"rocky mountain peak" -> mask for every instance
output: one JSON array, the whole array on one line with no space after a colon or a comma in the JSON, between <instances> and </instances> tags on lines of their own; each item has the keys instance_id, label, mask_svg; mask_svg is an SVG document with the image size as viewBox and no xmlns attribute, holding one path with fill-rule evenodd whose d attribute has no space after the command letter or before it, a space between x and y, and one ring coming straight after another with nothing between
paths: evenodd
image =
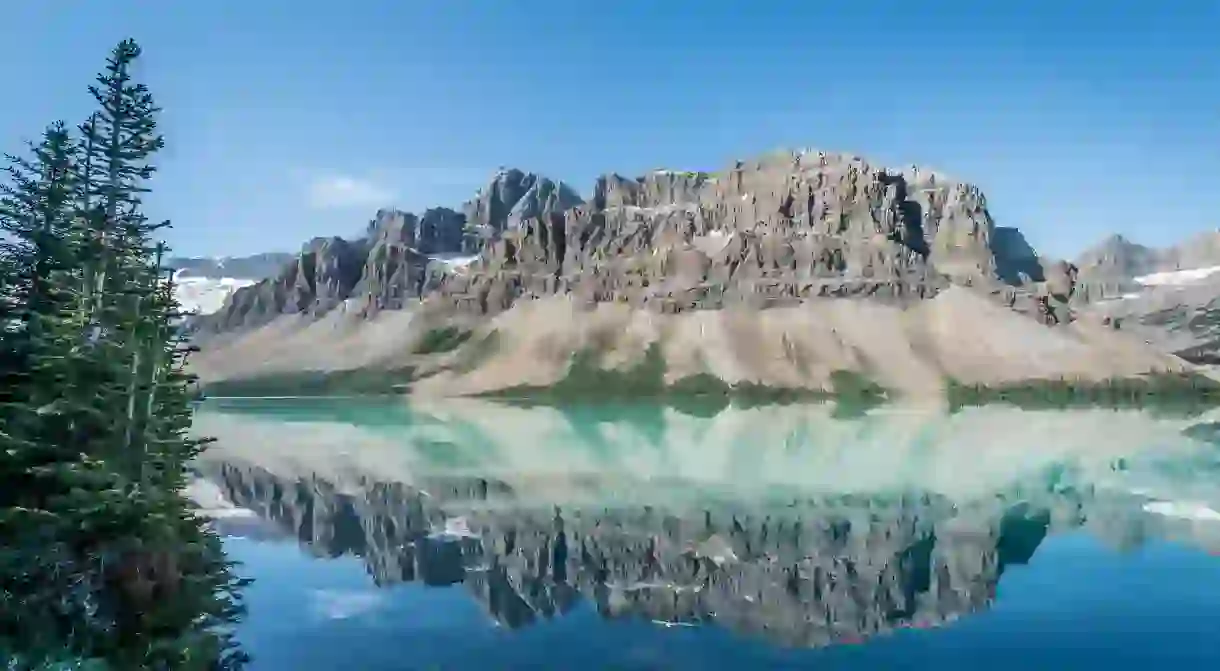
<instances>
[{"instance_id":1,"label":"rocky mountain peak","mask_svg":"<svg viewBox=\"0 0 1220 671\"><path fill-rule=\"evenodd\" d=\"M196 320L194 327L205 334L245 329L263 325L284 314L300 314L312 317L321 316L342 303L360 280L362 267L367 251L363 241L351 242L339 237L319 237L306 242L299 253L284 266L278 274L234 291L219 311Z\"/></svg>"},{"instance_id":2,"label":"rocky mountain peak","mask_svg":"<svg viewBox=\"0 0 1220 671\"><path fill-rule=\"evenodd\" d=\"M541 218L546 219L583 202L578 193L565 183L514 168L501 168L487 185L479 190L474 197L463 206L468 228L479 240L484 242L493 240L506 230L519 230L525 220Z\"/></svg>"},{"instance_id":3,"label":"rocky mountain peak","mask_svg":"<svg viewBox=\"0 0 1220 671\"><path fill-rule=\"evenodd\" d=\"M369 223L367 235L370 245L391 244L409 247L422 254L435 254L459 250L463 244L466 220L464 215L452 209L443 207L432 207L419 215L399 210L379 210L373 220Z\"/></svg>"},{"instance_id":4,"label":"rocky mountain peak","mask_svg":"<svg viewBox=\"0 0 1220 671\"><path fill-rule=\"evenodd\" d=\"M1155 250L1131 241L1121 234L1112 234L1083 252L1078 258L1077 262L1082 268L1107 267L1119 272L1132 275L1148 271L1156 265L1158 255Z\"/></svg>"},{"instance_id":5,"label":"rocky mountain peak","mask_svg":"<svg viewBox=\"0 0 1220 671\"><path fill-rule=\"evenodd\" d=\"M896 173L850 155L806 151L772 153L751 161L737 161L720 173L656 170L632 179L612 172L596 179L590 202L569 206L561 219L553 213L520 218L511 227L519 233L507 242L488 235L479 261L468 272L440 284L440 301L492 312L523 298L568 291L587 301L616 301L668 310L719 307L730 301L765 306L823 296L926 297L952 282L1018 281L1023 271L1031 281L1042 279L1036 256L1019 235L1006 235L1011 251L993 241L995 227L980 189L919 168ZM509 172L496 177L506 183L484 190L471 209L485 226L500 232L498 214L512 210L499 202L500 194L527 188L525 174Z\"/></svg>"}]
</instances>

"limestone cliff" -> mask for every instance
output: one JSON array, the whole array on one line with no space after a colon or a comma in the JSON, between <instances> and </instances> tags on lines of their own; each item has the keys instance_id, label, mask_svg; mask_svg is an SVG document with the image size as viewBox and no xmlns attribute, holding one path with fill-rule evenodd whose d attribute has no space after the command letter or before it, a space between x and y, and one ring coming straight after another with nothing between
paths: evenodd
<instances>
[{"instance_id":1,"label":"limestone cliff","mask_svg":"<svg viewBox=\"0 0 1220 671\"><path fill-rule=\"evenodd\" d=\"M658 171L633 179L611 174L598 178L590 201L559 213L525 219L509 233L486 241L479 259L463 272L448 276L434 299L463 311L494 314L522 299L567 292L585 303L616 302L668 312L741 304L757 308L795 304L808 298L858 296L897 300L927 298L952 282L987 282L1016 274L1001 266L1010 258L995 248L994 227L979 189L914 169L902 175L857 158L814 152L773 154L714 174Z\"/></svg>"},{"instance_id":2,"label":"limestone cliff","mask_svg":"<svg viewBox=\"0 0 1220 671\"><path fill-rule=\"evenodd\" d=\"M563 183L519 170L503 169L459 211L436 207L419 216L396 211L381 211L362 240L308 247L280 276L236 292L225 307L198 327L205 351L195 363L206 380L305 370L410 368L428 378L417 387L445 395L556 383L583 351L610 368L636 367L649 350L660 348L668 383L709 374L725 382L826 390L835 371L855 372L904 393L934 392L951 380L988 384L1063 377L1093 380L1186 370L1183 363L1076 320L1080 266L1039 257L1017 230L995 226L979 188L916 167L892 171L855 156L802 151L775 153L713 173L656 171L632 179L611 173L598 178L586 201ZM438 351L468 341L454 356L414 356Z\"/></svg>"},{"instance_id":3,"label":"limestone cliff","mask_svg":"<svg viewBox=\"0 0 1220 671\"><path fill-rule=\"evenodd\" d=\"M211 331L224 331L265 324L266 316L295 309L316 316L349 298L368 312L400 308L409 301L426 297L461 312L484 314L504 310L520 299L567 292L587 303L618 302L665 311L744 305L758 307L793 304L809 298L859 296L898 300L927 298L952 283L1005 283L1031 288L1040 280L1038 256L1013 229L995 229L979 189L916 168L896 173L855 157L815 152L774 154L715 173L656 171L634 179L612 174L598 178L587 203L567 184L515 169L501 170L459 213L445 208L430 209L420 216L398 211L380 211L365 239L347 244L367 255L358 282L344 282L345 295L305 296L307 282L290 297L274 278L239 293L214 321ZM432 263L438 256L477 251L478 259L458 267ZM272 306L252 314L247 306L255 302ZM327 250L307 250L325 264Z\"/></svg>"},{"instance_id":4,"label":"limestone cliff","mask_svg":"<svg viewBox=\"0 0 1220 671\"><path fill-rule=\"evenodd\" d=\"M209 332L225 332L252 328L264 325L283 315L302 315L316 317L327 313L343 302L360 280L365 251L364 244L334 237L313 239L274 276L238 290L229 296L221 310L195 320L196 328Z\"/></svg>"}]
</instances>

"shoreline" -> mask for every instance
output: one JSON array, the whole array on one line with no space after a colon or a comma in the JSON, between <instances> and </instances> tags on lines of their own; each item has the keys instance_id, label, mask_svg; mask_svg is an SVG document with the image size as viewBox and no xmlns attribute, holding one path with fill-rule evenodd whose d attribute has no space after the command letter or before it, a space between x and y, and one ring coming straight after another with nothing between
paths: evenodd
<instances>
[{"instance_id":1,"label":"shoreline","mask_svg":"<svg viewBox=\"0 0 1220 671\"><path fill-rule=\"evenodd\" d=\"M770 387L751 383L732 385L706 375L683 379L674 384L633 380L630 372L603 371L548 386L515 386L478 393L448 395L415 393L399 379L383 379L382 371L358 370L331 374L312 371L203 383L202 388L208 400L399 400L477 399L520 408L590 406L645 403L703 413L727 408L798 404L833 404L850 413L878 407L925 403L952 411L968 407L999 405L1027 409L1082 408L1146 408L1194 413L1220 406L1220 383L1198 373L1163 373L1134 378L1120 378L1094 382L1074 380L1027 380L998 385L966 385L949 379L940 395L922 397L895 393L851 372L836 373L838 392L819 389Z\"/></svg>"}]
</instances>

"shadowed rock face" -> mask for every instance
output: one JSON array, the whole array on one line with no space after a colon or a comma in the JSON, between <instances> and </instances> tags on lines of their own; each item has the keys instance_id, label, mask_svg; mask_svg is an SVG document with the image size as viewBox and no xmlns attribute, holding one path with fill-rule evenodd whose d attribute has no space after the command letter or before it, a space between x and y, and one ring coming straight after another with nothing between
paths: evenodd
<instances>
[{"instance_id":1,"label":"shadowed rock face","mask_svg":"<svg viewBox=\"0 0 1220 671\"><path fill-rule=\"evenodd\" d=\"M461 248L465 217L445 207L426 210L422 216L397 211L381 211L371 226L369 240L369 251L363 265L360 282L351 293L365 310L375 312L384 309L400 309L409 300L418 297L422 292L430 260L429 254L444 253Z\"/></svg>"},{"instance_id":2,"label":"shadowed rock face","mask_svg":"<svg viewBox=\"0 0 1220 671\"><path fill-rule=\"evenodd\" d=\"M351 242L336 237L314 239L306 244L300 253L275 276L233 292L219 312L196 319L196 328L204 332L221 332L261 326L284 314L300 314L313 317L321 316L342 303L360 280L366 251L363 241Z\"/></svg>"},{"instance_id":3,"label":"shadowed rock face","mask_svg":"<svg viewBox=\"0 0 1220 671\"><path fill-rule=\"evenodd\" d=\"M1048 533L1086 523L1124 547L1140 541L1147 533L1140 518L1105 512L1131 503L1101 498L1091 492L1047 491L1024 503L1021 496L998 497L963 506L932 495L797 498L758 506L725 503L667 508L625 505L552 508L514 505L515 492L502 482L477 478L435 478L411 485L369 482L343 491L317 477L285 479L251 465L212 463L202 470L237 505L251 509L322 556L359 555L378 585L414 580L438 586L462 582L500 623L514 628L563 614L587 599L604 617L635 617L670 622L711 623L787 645L810 646L853 641L896 628L936 626L988 606L1007 567L1027 563Z\"/></svg>"},{"instance_id":4,"label":"shadowed rock face","mask_svg":"<svg viewBox=\"0 0 1220 671\"><path fill-rule=\"evenodd\" d=\"M435 254L458 251L461 247L466 219L463 214L448 208L437 207L425 210L421 215L395 210L379 210L368 226L366 236L371 244L396 244L409 247L421 254Z\"/></svg>"},{"instance_id":5,"label":"shadowed rock face","mask_svg":"<svg viewBox=\"0 0 1220 671\"><path fill-rule=\"evenodd\" d=\"M532 173L526 173L516 169L506 169L498 172L487 187L483 188L463 208L475 245L495 239L506 230L513 231L519 230L525 221L536 220L546 221L583 202L574 189L562 182L556 182ZM476 246L468 251L478 251Z\"/></svg>"}]
</instances>

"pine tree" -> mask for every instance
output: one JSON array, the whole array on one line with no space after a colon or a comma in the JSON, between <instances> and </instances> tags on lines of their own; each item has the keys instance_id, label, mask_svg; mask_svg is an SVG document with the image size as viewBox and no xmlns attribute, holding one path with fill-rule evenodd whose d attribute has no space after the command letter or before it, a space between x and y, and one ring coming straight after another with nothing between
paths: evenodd
<instances>
[{"instance_id":1,"label":"pine tree","mask_svg":"<svg viewBox=\"0 0 1220 671\"><path fill-rule=\"evenodd\" d=\"M71 658L103 660L115 668L211 669L240 667L245 660L224 630L243 613L237 593L243 582L234 578L214 533L193 512L183 494L187 464L206 444L188 435L191 420L190 377L184 370L189 352L177 332L178 306L160 261L166 249L152 237L169 222L151 224L141 211L141 198L154 171L150 157L164 145L156 124L157 109L146 87L134 81L131 70L141 51L132 40L118 44L90 92L100 108L80 128L79 142L60 123L52 126L27 158L10 157L9 184L0 188L0 226L6 234L0 249L0 467L0 582L0 651L19 650L22 659L50 658L57 647Z\"/></svg>"},{"instance_id":2,"label":"pine tree","mask_svg":"<svg viewBox=\"0 0 1220 671\"><path fill-rule=\"evenodd\" d=\"M95 635L90 630L91 586L88 553L81 553L73 541L82 525L97 524L105 517L123 514L123 501L95 510L95 506L111 497L114 481L102 465L87 458L64 428L62 394L73 369L71 320L76 302L74 274L79 260L73 247L75 215L72 207L74 146L62 123L48 128L41 143L31 146L29 158L8 156L10 184L0 185L0 227L7 235L4 252L6 263L6 327L0 336L5 356L0 375L0 426L0 479L5 485L0 491L0 580L3 584L0 618L5 632L31 651L50 650L65 644L66 637L82 643Z\"/></svg>"}]
</instances>

